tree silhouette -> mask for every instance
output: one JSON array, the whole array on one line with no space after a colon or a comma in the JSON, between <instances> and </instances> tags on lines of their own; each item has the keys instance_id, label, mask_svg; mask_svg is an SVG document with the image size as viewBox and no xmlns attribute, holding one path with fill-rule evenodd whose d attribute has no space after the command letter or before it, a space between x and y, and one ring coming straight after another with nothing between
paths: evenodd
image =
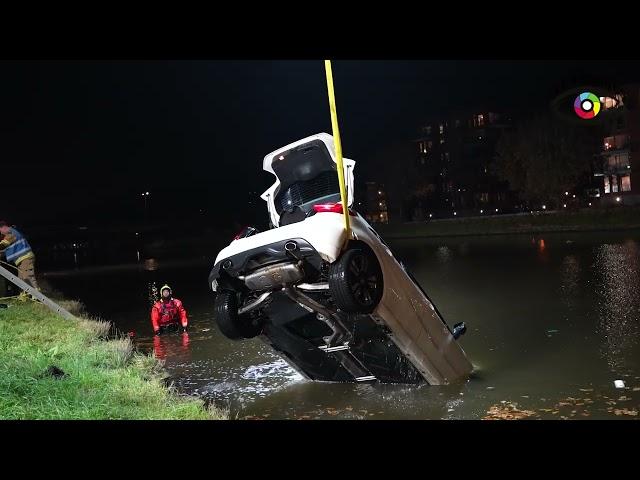
<instances>
[{"instance_id":1,"label":"tree silhouette","mask_svg":"<svg viewBox=\"0 0 640 480\"><path fill-rule=\"evenodd\" d=\"M521 124L514 130L504 133L498 142L496 149L496 174L503 180L508 181L511 189L517 191L522 199L529 203L545 203L553 207L560 206L566 191L572 192L582 185L591 172L591 161L595 152L593 137L589 135L586 129L566 123L549 115L539 115Z\"/></svg>"}]
</instances>

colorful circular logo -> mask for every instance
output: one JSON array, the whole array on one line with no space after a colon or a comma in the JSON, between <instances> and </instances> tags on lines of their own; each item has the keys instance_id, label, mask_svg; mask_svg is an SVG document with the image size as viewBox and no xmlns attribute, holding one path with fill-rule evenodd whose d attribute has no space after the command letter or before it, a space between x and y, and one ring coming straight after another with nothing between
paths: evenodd
<instances>
[{"instance_id":1,"label":"colorful circular logo","mask_svg":"<svg viewBox=\"0 0 640 480\"><path fill-rule=\"evenodd\" d=\"M590 119L594 117L599 114L600 108L600 101L597 96L590 92L584 92L577 96L574 102L574 109L576 113L580 118L585 119Z\"/></svg>"}]
</instances>

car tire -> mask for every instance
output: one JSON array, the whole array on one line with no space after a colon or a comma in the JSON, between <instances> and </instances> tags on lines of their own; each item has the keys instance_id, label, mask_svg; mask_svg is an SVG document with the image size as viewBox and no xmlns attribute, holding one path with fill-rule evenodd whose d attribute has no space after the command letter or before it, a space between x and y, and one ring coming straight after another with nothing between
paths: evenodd
<instances>
[{"instance_id":1,"label":"car tire","mask_svg":"<svg viewBox=\"0 0 640 480\"><path fill-rule=\"evenodd\" d=\"M262 330L262 326L261 322L256 323L249 317L238 315L238 296L235 292L227 291L219 291L216 297L214 307L214 314L219 329L224 336L230 339L235 340L253 338L260 334Z\"/></svg>"},{"instance_id":2,"label":"car tire","mask_svg":"<svg viewBox=\"0 0 640 480\"><path fill-rule=\"evenodd\" d=\"M330 265L329 274L329 287L335 303L340 310L350 313L371 313L376 307L383 295L383 277L379 262L374 254L366 249L358 248L352 248L345 251L337 261Z\"/></svg>"}]
</instances>

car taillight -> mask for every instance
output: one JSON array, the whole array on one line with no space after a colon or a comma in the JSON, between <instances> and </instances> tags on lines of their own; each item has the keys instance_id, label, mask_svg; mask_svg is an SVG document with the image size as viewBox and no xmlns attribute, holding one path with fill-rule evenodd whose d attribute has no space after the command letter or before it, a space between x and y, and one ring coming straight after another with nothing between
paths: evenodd
<instances>
[{"instance_id":1,"label":"car taillight","mask_svg":"<svg viewBox=\"0 0 640 480\"><path fill-rule=\"evenodd\" d=\"M248 227L244 227L234 238L234 241L239 239L248 237L254 234L258 231L256 228L247 226Z\"/></svg>"},{"instance_id":2,"label":"car taillight","mask_svg":"<svg viewBox=\"0 0 640 480\"><path fill-rule=\"evenodd\" d=\"M246 229L246 227L243 227L233 239L233 240L237 240L241 238L242 238L243 235Z\"/></svg>"},{"instance_id":3,"label":"car taillight","mask_svg":"<svg viewBox=\"0 0 640 480\"><path fill-rule=\"evenodd\" d=\"M327 203L325 204L319 204L313 205L313 208L316 213L326 212L337 213L343 214L343 208L342 203ZM353 216L357 215L351 210L349 210L349 215Z\"/></svg>"}]
</instances>

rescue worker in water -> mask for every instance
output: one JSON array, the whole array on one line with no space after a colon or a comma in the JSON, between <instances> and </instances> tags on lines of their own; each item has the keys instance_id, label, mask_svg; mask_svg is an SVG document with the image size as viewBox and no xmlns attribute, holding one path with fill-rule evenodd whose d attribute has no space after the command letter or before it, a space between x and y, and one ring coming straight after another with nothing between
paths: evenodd
<instances>
[{"instance_id":1,"label":"rescue worker in water","mask_svg":"<svg viewBox=\"0 0 640 480\"><path fill-rule=\"evenodd\" d=\"M151 310L151 320L155 335L159 335L169 328L182 327L182 331L187 332L188 320L187 313L183 306L182 302L178 299L172 297L172 291L169 285L164 285L160 290L160 300L154 304Z\"/></svg>"}]
</instances>

